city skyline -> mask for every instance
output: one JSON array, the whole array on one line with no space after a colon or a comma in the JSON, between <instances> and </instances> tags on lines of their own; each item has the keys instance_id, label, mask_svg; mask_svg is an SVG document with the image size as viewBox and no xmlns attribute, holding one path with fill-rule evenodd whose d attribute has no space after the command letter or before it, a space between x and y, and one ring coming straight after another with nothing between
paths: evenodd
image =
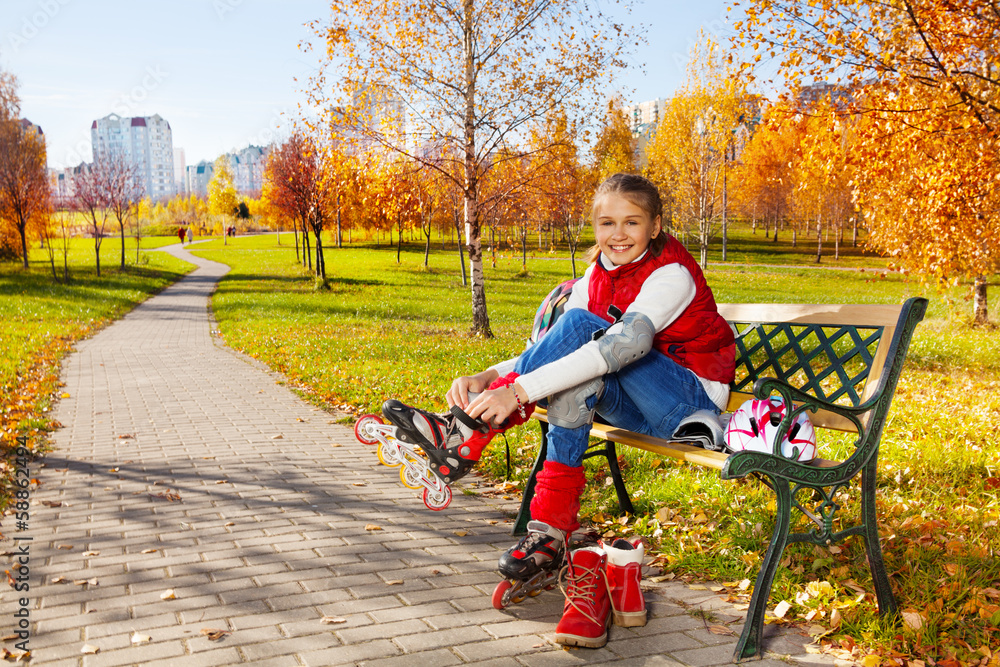
<instances>
[{"instance_id":1,"label":"city skyline","mask_svg":"<svg viewBox=\"0 0 1000 667\"><path fill-rule=\"evenodd\" d=\"M284 136L306 98L302 90L313 70L312 57L298 48L299 42L312 37L304 22L326 18L330 6L324 0L295 0L279 5L261 0L181 0L166 7L109 2L97 13L67 0L11 0L0 7L0 66L19 78L23 115L45 131L50 168L67 168L91 159L90 128L93 121L113 113L123 116L161 116L172 125L175 148L184 149L188 166L254 145L265 145ZM688 52L702 30L717 36L726 32L726 1L712 0L694 7L678 2L638 2L632 19L645 22L648 37L630 57L630 70L615 83L618 90L633 90L626 100L635 103L670 95L682 81Z\"/></svg>"}]
</instances>

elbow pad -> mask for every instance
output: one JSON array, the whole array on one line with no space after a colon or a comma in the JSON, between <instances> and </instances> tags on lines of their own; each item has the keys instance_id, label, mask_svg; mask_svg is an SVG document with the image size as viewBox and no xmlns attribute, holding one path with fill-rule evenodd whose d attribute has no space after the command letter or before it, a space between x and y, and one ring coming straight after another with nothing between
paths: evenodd
<instances>
[{"instance_id":1,"label":"elbow pad","mask_svg":"<svg viewBox=\"0 0 1000 667\"><path fill-rule=\"evenodd\" d=\"M655 332L651 321L645 314L634 312L628 312L622 318L619 324L621 329L614 333L608 332L597 340L599 350L609 367L608 373L616 373L622 368L638 360L644 356L652 349ZM617 328L618 324L610 328Z\"/></svg>"}]
</instances>

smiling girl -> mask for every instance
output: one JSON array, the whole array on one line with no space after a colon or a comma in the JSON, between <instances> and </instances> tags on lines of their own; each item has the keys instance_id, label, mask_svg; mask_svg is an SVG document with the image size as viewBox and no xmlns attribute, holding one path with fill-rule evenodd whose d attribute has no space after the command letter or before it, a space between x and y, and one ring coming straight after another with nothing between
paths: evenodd
<instances>
[{"instance_id":1,"label":"smiling girl","mask_svg":"<svg viewBox=\"0 0 1000 667\"><path fill-rule=\"evenodd\" d=\"M612 426L669 439L680 421L697 410L723 411L734 375L735 347L731 328L718 313L714 298L696 261L679 242L662 230L662 203L656 187L640 175L615 174L598 187L593 200L592 217L597 244L585 275L574 285L562 315L538 342L518 357L493 366L477 374L456 378L447 394L448 404L458 408L459 417L433 415L389 400L382 411L397 427L419 433L420 447L458 452L473 463L494 434L528 418L535 402L545 402L549 424L547 458L537 478L527 535L500 557L499 572L514 581L526 580L562 561L570 533L579 527L578 513L585 480L583 462L595 413ZM610 617L621 625L644 625L646 614L638 584L642 552L641 542L618 540L613 544L577 550L569 558L570 583L564 614L555 634L558 643L592 647L604 646Z\"/></svg>"}]
</instances>

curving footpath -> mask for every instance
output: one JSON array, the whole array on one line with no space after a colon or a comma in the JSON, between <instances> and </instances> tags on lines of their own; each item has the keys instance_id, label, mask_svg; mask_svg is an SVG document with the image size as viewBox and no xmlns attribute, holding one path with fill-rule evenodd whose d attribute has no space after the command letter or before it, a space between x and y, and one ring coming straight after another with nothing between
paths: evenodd
<instances>
[{"instance_id":1,"label":"curving footpath","mask_svg":"<svg viewBox=\"0 0 1000 667\"><path fill-rule=\"evenodd\" d=\"M655 584L647 595L652 615L646 628L613 629L605 649L565 651L550 641L563 604L558 589L501 612L490 607L498 553L511 544L509 514L515 502L461 495L441 514L427 511L415 492L401 486L396 472L379 465L372 449L358 443L349 427L333 423L333 417L301 400L261 365L226 348L214 334L207 299L229 267L195 257L177 244L164 249L200 268L87 341L63 363L64 396L53 414L64 426L54 434L54 451L30 472L41 483L32 492L28 530L15 533L9 516L4 523L4 563L16 563L15 545L30 545L29 592L4 588L0 602L0 628L5 648L15 653L18 600L27 595L32 664L45 665L398 665L555 665L592 663L704 666L730 664L736 636L717 633L722 625L740 631L741 613L709 592L675 584ZM777 653L757 664L778 667L781 655L828 665L832 660L805 652L806 637L783 632L770 646Z\"/></svg>"}]
</instances>

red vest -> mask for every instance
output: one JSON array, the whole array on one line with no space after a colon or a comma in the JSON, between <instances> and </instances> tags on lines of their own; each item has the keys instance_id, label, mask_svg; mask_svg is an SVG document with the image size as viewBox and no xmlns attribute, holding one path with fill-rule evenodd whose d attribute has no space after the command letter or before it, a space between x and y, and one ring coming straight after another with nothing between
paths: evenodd
<instances>
[{"instance_id":1,"label":"red vest","mask_svg":"<svg viewBox=\"0 0 1000 667\"><path fill-rule=\"evenodd\" d=\"M696 292L694 299L675 321L654 336L654 348L705 379L731 384L735 376L735 344L732 329L718 312L713 295L698 264L689 252L674 238L668 235L668 241L663 251L657 256L647 253L640 261L621 266L612 275L599 260L595 263L588 289L588 311L610 322L614 320L606 313L612 304L623 312L634 301L647 277L655 270L665 265L677 263L687 269L695 282Z\"/></svg>"}]
</instances>

